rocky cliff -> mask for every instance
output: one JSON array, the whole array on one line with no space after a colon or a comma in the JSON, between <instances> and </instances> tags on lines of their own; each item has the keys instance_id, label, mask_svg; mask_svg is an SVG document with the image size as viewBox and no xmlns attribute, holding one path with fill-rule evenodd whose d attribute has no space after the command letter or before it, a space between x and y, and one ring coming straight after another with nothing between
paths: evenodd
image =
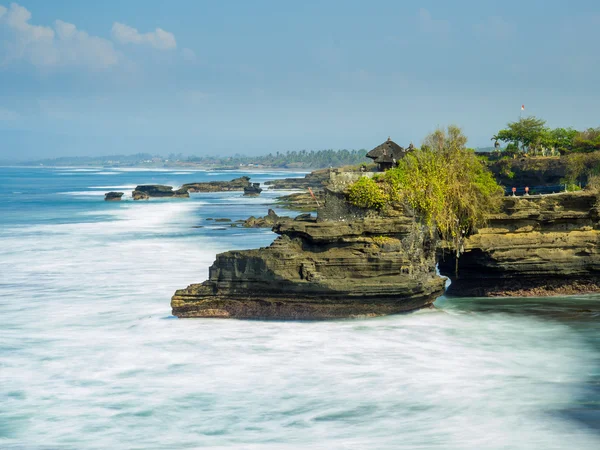
<instances>
[{"instance_id":1,"label":"rocky cliff","mask_svg":"<svg viewBox=\"0 0 600 450\"><path fill-rule=\"evenodd\" d=\"M567 172L567 166L565 158L550 157L542 158L544 157L527 158L523 157L514 159L503 159L495 161L489 163L488 166L494 175L498 183L506 187L526 187L556 185L562 184Z\"/></svg>"},{"instance_id":2,"label":"rocky cliff","mask_svg":"<svg viewBox=\"0 0 600 450\"><path fill-rule=\"evenodd\" d=\"M443 291L444 280L435 274L435 246L412 217L400 216L391 218L372 217L350 222L309 220L280 223L273 230L280 235L269 247L255 250L231 251L218 255L209 272L209 279L201 284L194 284L175 293L171 303L174 315L181 317L221 317L263 319L325 319L384 315L417 309L431 304Z\"/></svg>"},{"instance_id":3,"label":"rocky cliff","mask_svg":"<svg viewBox=\"0 0 600 450\"><path fill-rule=\"evenodd\" d=\"M597 194L584 191L543 196L517 197L505 197L502 213L491 216L487 227L479 230L465 241L464 251L459 259L457 279L454 274L454 256L448 253L439 263L441 273L451 277L452 283L448 292L455 295L478 296L509 295L514 296L531 295L535 296L573 294L592 292L600 292L600 230Z\"/></svg>"}]
</instances>

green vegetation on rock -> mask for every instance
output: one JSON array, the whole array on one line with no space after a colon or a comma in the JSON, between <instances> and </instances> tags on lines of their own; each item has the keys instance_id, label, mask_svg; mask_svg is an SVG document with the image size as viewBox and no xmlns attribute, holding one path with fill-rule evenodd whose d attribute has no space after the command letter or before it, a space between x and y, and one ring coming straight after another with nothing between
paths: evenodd
<instances>
[{"instance_id":1,"label":"green vegetation on rock","mask_svg":"<svg viewBox=\"0 0 600 450\"><path fill-rule=\"evenodd\" d=\"M357 181L348 187L348 198L351 204L359 207L378 210L383 208L389 201L389 196L384 189L384 186L380 185L377 181L367 177L362 177Z\"/></svg>"},{"instance_id":2,"label":"green vegetation on rock","mask_svg":"<svg viewBox=\"0 0 600 450\"><path fill-rule=\"evenodd\" d=\"M449 126L447 130L439 129L425 138L421 149L417 149L400 160L397 167L374 180L364 177L349 187L348 194L349 201L354 205L362 207L380 209L387 205L397 203L409 206L432 232L437 231L442 239L449 243L459 257L463 239L476 228L485 224L486 216L499 208L503 197L503 191L483 162L466 145L467 139L458 126Z\"/></svg>"},{"instance_id":3,"label":"green vegetation on rock","mask_svg":"<svg viewBox=\"0 0 600 450\"><path fill-rule=\"evenodd\" d=\"M454 247L458 248L460 239L475 228L485 223L485 216L499 207L504 192L485 165L475 156L474 152L466 148L466 138L459 127L449 126L447 130L439 129L426 138L421 149L410 154L402 160L396 168L386 172L385 178L390 186L395 199L408 204L422 217L427 225L435 226L443 239L455 243Z\"/></svg>"}]
</instances>

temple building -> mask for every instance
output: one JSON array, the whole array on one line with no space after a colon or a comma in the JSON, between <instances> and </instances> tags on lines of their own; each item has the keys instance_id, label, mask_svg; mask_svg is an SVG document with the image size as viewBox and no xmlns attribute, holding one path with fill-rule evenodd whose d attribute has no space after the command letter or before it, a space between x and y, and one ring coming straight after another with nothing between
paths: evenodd
<instances>
[{"instance_id":1,"label":"temple building","mask_svg":"<svg viewBox=\"0 0 600 450\"><path fill-rule=\"evenodd\" d=\"M396 166L398 161L404 157L408 152L412 151L414 147L413 148L412 142L409 147L405 149L397 144L388 137L387 141L376 147L367 153L366 157L371 158L378 166L379 171L384 171Z\"/></svg>"}]
</instances>

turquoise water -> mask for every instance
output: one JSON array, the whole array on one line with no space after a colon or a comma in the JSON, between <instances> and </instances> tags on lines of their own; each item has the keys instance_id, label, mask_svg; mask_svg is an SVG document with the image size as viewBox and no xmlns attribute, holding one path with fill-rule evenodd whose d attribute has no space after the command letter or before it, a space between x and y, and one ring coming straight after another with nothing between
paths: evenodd
<instances>
[{"instance_id":1,"label":"turquoise water","mask_svg":"<svg viewBox=\"0 0 600 450\"><path fill-rule=\"evenodd\" d=\"M277 193L265 191L259 198L245 199L238 193L192 194L192 199L103 202L104 191L130 190L138 183L181 184L187 182L231 179L241 173L56 169L0 168L0 449L309 449L600 449L600 304L598 296L551 299L438 299L436 309L378 319L324 322L272 322L198 319L181 321L170 316L169 300L174 290L204 280L216 253L230 249L267 246L275 236L270 231L228 228L204 220L209 217L239 219L264 214ZM275 173L251 173L254 182L282 176Z\"/></svg>"}]
</instances>

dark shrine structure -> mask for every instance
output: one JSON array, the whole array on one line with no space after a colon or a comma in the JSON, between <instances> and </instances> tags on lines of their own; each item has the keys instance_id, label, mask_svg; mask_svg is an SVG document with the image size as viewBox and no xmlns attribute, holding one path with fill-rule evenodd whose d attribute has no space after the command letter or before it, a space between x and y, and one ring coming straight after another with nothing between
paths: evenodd
<instances>
[{"instance_id":1,"label":"dark shrine structure","mask_svg":"<svg viewBox=\"0 0 600 450\"><path fill-rule=\"evenodd\" d=\"M406 154L414 149L412 143L405 149L397 144L388 137L387 141L376 147L367 153L366 157L371 158L378 166L379 171L385 171L396 166L398 161L403 158Z\"/></svg>"}]
</instances>

